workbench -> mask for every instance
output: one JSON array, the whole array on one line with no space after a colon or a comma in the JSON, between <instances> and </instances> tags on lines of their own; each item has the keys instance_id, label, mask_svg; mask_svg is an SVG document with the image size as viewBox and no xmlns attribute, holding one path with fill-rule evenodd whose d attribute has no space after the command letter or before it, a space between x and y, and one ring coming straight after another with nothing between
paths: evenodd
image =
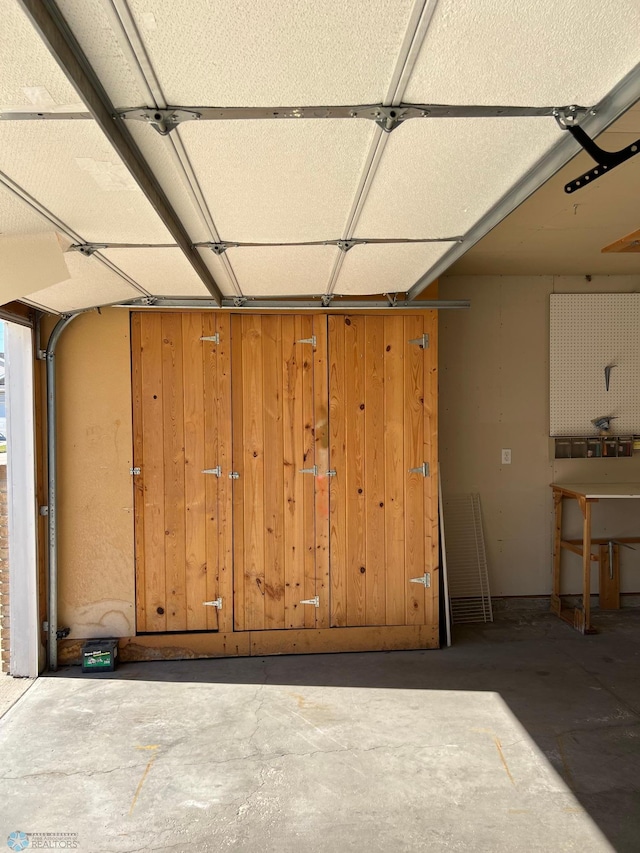
<instances>
[{"instance_id":1,"label":"workbench","mask_svg":"<svg viewBox=\"0 0 640 853\"><path fill-rule=\"evenodd\" d=\"M640 499L640 483L572 484L554 484L550 486L553 492L555 519L553 556L553 583L551 599L551 610L583 634L596 633L590 622L590 600L591 562L599 562L600 591L600 609L619 609L619 546L640 542L640 537L610 538L592 538L591 507L601 500L619 500ZM582 604L572 608L563 608L561 594L561 550L567 550L582 557L583 577ZM577 501L583 517L583 533L581 539L565 540L562 535L563 499L573 499ZM591 552L594 545L599 546L597 555Z\"/></svg>"}]
</instances>

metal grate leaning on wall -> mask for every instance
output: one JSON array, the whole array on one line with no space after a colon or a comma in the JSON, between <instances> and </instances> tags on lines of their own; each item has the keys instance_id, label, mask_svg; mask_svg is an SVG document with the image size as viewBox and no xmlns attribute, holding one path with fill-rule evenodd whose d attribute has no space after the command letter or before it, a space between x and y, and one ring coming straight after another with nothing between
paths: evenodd
<instances>
[{"instance_id":1,"label":"metal grate leaning on wall","mask_svg":"<svg viewBox=\"0 0 640 853\"><path fill-rule=\"evenodd\" d=\"M444 512L449 592L452 620L454 624L469 622L486 622L493 621L492 605L491 601L479 494L465 494L444 499Z\"/></svg>"},{"instance_id":2,"label":"metal grate leaning on wall","mask_svg":"<svg viewBox=\"0 0 640 853\"><path fill-rule=\"evenodd\" d=\"M640 432L640 320L640 293L608 293L602 294L552 294L550 298L550 436L575 435L586 436L599 434L592 420L602 417L613 417L611 432L618 435L632 435ZM605 373L605 367L611 367L608 391Z\"/></svg>"}]
</instances>

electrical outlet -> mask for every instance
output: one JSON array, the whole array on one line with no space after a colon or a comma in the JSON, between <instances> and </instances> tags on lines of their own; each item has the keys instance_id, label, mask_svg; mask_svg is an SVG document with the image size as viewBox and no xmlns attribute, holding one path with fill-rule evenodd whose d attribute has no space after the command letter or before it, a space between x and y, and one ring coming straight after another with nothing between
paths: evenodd
<instances>
[{"instance_id":1,"label":"electrical outlet","mask_svg":"<svg viewBox=\"0 0 640 853\"><path fill-rule=\"evenodd\" d=\"M502 464L506 465L507 464L511 464L512 459L511 458L511 449L502 449L501 454L502 452L501 461L502 459Z\"/></svg>"}]
</instances>

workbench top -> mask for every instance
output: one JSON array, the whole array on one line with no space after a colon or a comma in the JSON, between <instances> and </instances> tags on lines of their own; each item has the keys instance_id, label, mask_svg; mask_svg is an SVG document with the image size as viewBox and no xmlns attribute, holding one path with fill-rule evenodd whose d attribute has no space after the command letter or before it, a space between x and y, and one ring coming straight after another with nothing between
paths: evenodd
<instances>
[{"instance_id":1,"label":"workbench top","mask_svg":"<svg viewBox=\"0 0 640 853\"><path fill-rule=\"evenodd\" d=\"M550 485L554 490L558 490L569 496L580 497L593 500L610 498L633 499L640 499L640 483L593 483L571 484L560 484L554 483Z\"/></svg>"}]
</instances>

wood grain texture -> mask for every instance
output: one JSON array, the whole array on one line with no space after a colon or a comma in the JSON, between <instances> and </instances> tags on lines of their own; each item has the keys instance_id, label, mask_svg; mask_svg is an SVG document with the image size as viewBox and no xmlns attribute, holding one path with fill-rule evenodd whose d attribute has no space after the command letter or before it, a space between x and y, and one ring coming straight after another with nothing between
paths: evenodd
<instances>
[{"instance_id":1,"label":"wood grain texture","mask_svg":"<svg viewBox=\"0 0 640 853\"><path fill-rule=\"evenodd\" d=\"M203 317L201 313L191 312L182 315L184 427L184 479L185 501L185 574L186 630L203 630L207 628L207 609L202 605L207 598L207 571L208 567L206 509L206 476L202 472L205 467L205 423L203 407L204 395L204 342L199 339L203 336Z\"/></svg>"},{"instance_id":2,"label":"wood grain texture","mask_svg":"<svg viewBox=\"0 0 640 853\"><path fill-rule=\"evenodd\" d=\"M346 477L345 382L345 317L330 314L328 318L329 342L329 440L331 467L337 471L330 483L330 582L331 590L330 613L330 623L333 628L347 626L347 518L346 512L347 500Z\"/></svg>"},{"instance_id":3,"label":"wood grain texture","mask_svg":"<svg viewBox=\"0 0 640 853\"><path fill-rule=\"evenodd\" d=\"M346 469L346 507L347 517L346 570L347 585L346 596L347 622L349 626L366 625L366 534L365 477L365 421L366 417L365 392L365 326L368 318L353 316L344 319L345 361L345 389Z\"/></svg>"},{"instance_id":4,"label":"wood grain texture","mask_svg":"<svg viewBox=\"0 0 640 853\"><path fill-rule=\"evenodd\" d=\"M304 355L297 341L302 337L301 318L291 315L282 317L282 334L283 356L282 361L283 383L283 446L284 510L285 516L284 529L286 577L284 602L285 606L284 628L304 628L304 608L299 602L304 596L305 572L304 567L304 475L299 473L304 453L302 432L295 427L302 421L302 362Z\"/></svg>"},{"instance_id":5,"label":"wood grain texture","mask_svg":"<svg viewBox=\"0 0 640 853\"><path fill-rule=\"evenodd\" d=\"M405 604L407 592L406 575L404 566L405 544L404 493L405 478L408 466L404 463L404 356L405 346L403 317L384 317L384 360L385 466L385 505L386 539L385 546L386 568L386 621L388 625L403 625L406 617Z\"/></svg>"},{"instance_id":6,"label":"wood grain texture","mask_svg":"<svg viewBox=\"0 0 640 853\"><path fill-rule=\"evenodd\" d=\"M145 630L158 632L167 630L166 607L165 561L164 440L162 350L162 319L161 315L143 314L141 318L141 341L140 345L142 377L142 427L144 435L144 454L145 466L142 472L144 495L144 555L145 561L144 588L140 591L146 602Z\"/></svg>"},{"instance_id":7,"label":"wood grain texture","mask_svg":"<svg viewBox=\"0 0 640 853\"><path fill-rule=\"evenodd\" d=\"M206 606L202 602L215 600L218 596L219 556L220 540L224 533L224 527L221 522L219 508L219 493L223 480L228 478L228 469L221 460L220 420L218 408L218 373L219 363L217 345L210 341L199 341L203 366L202 416L204 432L203 463L201 470L213 469L220 465L223 475L219 478L214 475L201 474L205 497L205 528L206 532L205 545L206 587L199 600L207 630L216 630L219 626L220 613L217 608ZM212 314L202 314L202 337L212 337L217 331L216 317ZM232 599L230 595L223 603L223 609L228 610L232 607Z\"/></svg>"},{"instance_id":8,"label":"wood grain texture","mask_svg":"<svg viewBox=\"0 0 640 853\"><path fill-rule=\"evenodd\" d=\"M430 345L425 354L426 358L425 363L424 427L423 431L425 460L430 464L430 477L424 480L425 496L426 569L431 571L431 585L425 600L425 620L427 624L437 626L439 621L440 571L439 564L439 517L438 494L439 468L438 443L438 311L430 311L424 313L424 330L429 335Z\"/></svg>"},{"instance_id":9,"label":"wood grain texture","mask_svg":"<svg viewBox=\"0 0 640 853\"><path fill-rule=\"evenodd\" d=\"M412 583L410 579L422 576L427 568L426 559L426 548L430 548L431 533L430 518L425 502L425 493L430 489L432 478L426 478L418 473L409 473L410 469L420 467L425 461L432 465L424 437L425 415L425 361L429 358L430 349L425 350L409 341L421 338L424 332L424 321L422 317L409 317L404 319L405 352L404 403L404 456L407 470L405 480L405 536L406 624L425 624L425 598L429 591L419 584ZM431 565L428 569L433 573Z\"/></svg>"},{"instance_id":10,"label":"wood grain texture","mask_svg":"<svg viewBox=\"0 0 640 853\"><path fill-rule=\"evenodd\" d=\"M329 503L329 497L331 478L327 472L333 468L329 450L329 405L328 336L327 315L313 317L313 329L317 342L314 358L313 383L314 407L314 457L320 473L314 484L315 512L315 546L316 588L319 599L319 607L316 612L316 627L327 629L330 625Z\"/></svg>"},{"instance_id":11,"label":"wood grain texture","mask_svg":"<svg viewBox=\"0 0 640 853\"><path fill-rule=\"evenodd\" d=\"M366 431L365 464L366 481L365 494L366 516L366 625L384 625L386 620L385 506L384 435L385 431L384 408L384 317L367 317L365 326L366 392Z\"/></svg>"},{"instance_id":12,"label":"wood grain texture","mask_svg":"<svg viewBox=\"0 0 640 853\"><path fill-rule=\"evenodd\" d=\"M243 316L232 315L230 319L231 325L231 357L232 371L231 380L233 420L232 425L232 451L233 457L232 470L238 473L239 479L232 481L233 543L233 596L234 630L243 631L247 627L245 600L246 575L244 541L245 537L244 495L245 485L243 403L243 383L242 379L244 367L243 350Z\"/></svg>"},{"instance_id":13,"label":"wood grain texture","mask_svg":"<svg viewBox=\"0 0 640 853\"><path fill-rule=\"evenodd\" d=\"M233 550L234 534L233 511L233 485L235 481L228 476L232 468L231 329L229 314L214 314L215 330L220 335L220 343L216 345L210 359L211 364L215 371L215 398L213 404L215 411L217 438L217 464L222 468L222 475L216 484L218 529L216 542L217 546L217 561L214 572L209 572L208 598L213 599L220 596L223 602L223 607L214 617L220 630L227 632L233 630Z\"/></svg>"},{"instance_id":14,"label":"wood grain texture","mask_svg":"<svg viewBox=\"0 0 640 853\"><path fill-rule=\"evenodd\" d=\"M234 444L241 443L244 474L238 484L242 490L242 502L234 505L236 578L244 565L243 580L236 584L235 609L244 609L244 615L236 617L236 625L251 630L316 627L315 608L300 602L316 595L314 475L301 473L301 469L314 467L314 430L313 345L302 341L312 335L313 321L311 317L264 315L241 317L238 322L241 337L238 356L234 345L232 362L233 386L242 390L235 393L233 402ZM241 534L237 525L239 512L243 514Z\"/></svg>"},{"instance_id":15,"label":"wood grain texture","mask_svg":"<svg viewBox=\"0 0 640 853\"><path fill-rule=\"evenodd\" d=\"M136 631L147 631L146 606L144 531L144 470L143 395L141 321L141 314L132 312L130 319L131 329L132 377L133 453L132 466L140 468L141 474L133 477L134 517L135 588L136 592Z\"/></svg>"},{"instance_id":16,"label":"wood grain texture","mask_svg":"<svg viewBox=\"0 0 640 853\"><path fill-rule=\"evenodd\" d=\"M263 460L264 478L263 504L264 510L264 628L285 628L285 602L284 505L284 453L283 430L282 320L279 315L262 317L262 363L264 456Z\"/></svg>"},{"instance_id":17,"label":"wood grain texture","mask_svg":"<svg viewBox=\"0 0 640 853\"><path fill-rule=\"evenodd\" d=\"M183 660L281 654L311 654L316 653L405 650L414 649L432 649L438 647L437 632L427 626L296 630L221 633L191 633L141 636L121 638L118 645L120 660L124 662L163 660ZM64 640L59 643L59 664L64 665L80 665L83 640Z\"/></svg>"},{"instance_id":18,"label":"wood grain texture","mask_svg":"<svg viewBox=\"0 0 640 853\"><path fill-rule=\"evenodd\" d=\"M317 464L314 435L314 373L315 347L309 343L297 343L301 350L302 397L301 404L301 419L297 426L302 442L302 467L307 468ZM302 553L304 580L304 595L302 600L311 600L317 595L316 562L315 477L311 475L300 475L302 479L303 493L303 549ZM300 316L300 340L307 340L312 337L314 330L314 322L312 317ZM316 627L317 608L310 605L299 605L303 608L305 628L312 628Z\"/></svg>"},{"instance_id":19,"label":"wood grain texture","mask_svg":"<svg viewBox=\"0 0 640 853\"><path fill-rule=\"evenodd\" d=\"M179 314L164 314L162 318L162 361L164 440L165 564L165 584L167 631L186 630L185 519L185 491L183 361L181 318Z\"/></svg>"}]
</instances>

